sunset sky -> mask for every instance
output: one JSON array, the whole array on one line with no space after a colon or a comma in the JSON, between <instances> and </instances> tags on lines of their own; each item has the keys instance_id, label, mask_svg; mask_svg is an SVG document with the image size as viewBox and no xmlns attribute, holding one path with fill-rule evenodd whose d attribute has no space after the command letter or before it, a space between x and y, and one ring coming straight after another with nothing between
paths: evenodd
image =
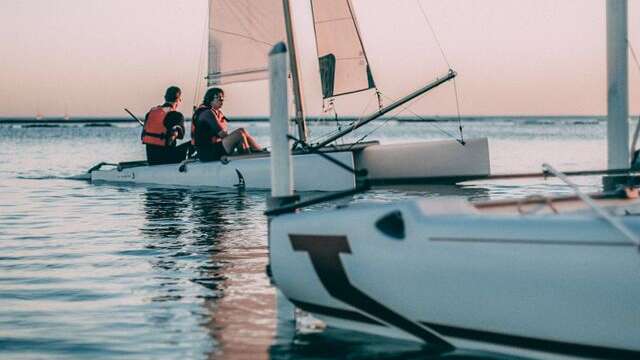
<instances>
[{"instance_id":1,"label":"sunset sky","mask_svg":"<svg viewBox=\"0 0 640 360\"><path fill-rule=\"evenodd\" d=\"M581 115L604 114L606 110L605 0L364 0L353 0L366 49L377 85L389 99L397 98L446 72L448 68L420 11L420 4L426 12L450 64L459 74L457 81L462 115ZM45 116L126 116L121 108L127 107L140 114L161 101L165 87L175 84L183 88L185 101L182 110L188 114L197 92L202 97L204 66L207 7L207 0L63 0L1 0L0 5L0 32L3 36L0 64L0 96L3 100L0 116L34 116L38 111ZM305 98L309 114L318 114L321 106L319 82L308 0L292 0L302 62ZM260 115L268 112L265 84L241 84L227 87L226 112L231 115ZM456 113L453 85L447 85L415 103L411 111L427 115L447 115ZM371 93L337 101L336 108L343 114L360 114L371 110ZM629 0L629 41L640 55L640 1ZM640 113L640 73L634 59L630 57L631 112Z\"/></svg>"}]
</instances>

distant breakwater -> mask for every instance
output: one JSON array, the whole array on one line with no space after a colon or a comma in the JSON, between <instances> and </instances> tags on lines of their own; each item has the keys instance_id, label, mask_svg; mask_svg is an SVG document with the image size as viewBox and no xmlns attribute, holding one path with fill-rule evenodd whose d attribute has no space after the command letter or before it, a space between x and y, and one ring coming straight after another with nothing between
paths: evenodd
<instances>
[{"instance_id":1,"label":"distant breakwater","mask_svg":"<svg viewBox=\"0 0 640 360\"><path fill-rule=\"evenodd\" d=\"M535 122L540 121L547 122L562 121L595 122L606 121L606 116L602 115L585 115L573 116L569 115L557 116L513 116L501 115L499 116L464 116L460 117L454 116L406 116L384 117L375 121L392 121L412 123L427 122L479 121L498 121ZM15 117L0 117L0 124L17 125L42 125L91 124L98 125L103 124L136 123L137 121L128 117L79 117L70 119L53 117L49 118ZM348 123L358 121L358 117L347 116L336 119L331 117L307 117L307 121L329 123L333 122ZM265 116L257 116L255 117L233 117L228 120L232 122L268 122L269 118ZM638 120L638 116L635 115L630 117L631 120ZM190 122L192 118L187 118L186 121Z\"/></svg>"}]
</instances>

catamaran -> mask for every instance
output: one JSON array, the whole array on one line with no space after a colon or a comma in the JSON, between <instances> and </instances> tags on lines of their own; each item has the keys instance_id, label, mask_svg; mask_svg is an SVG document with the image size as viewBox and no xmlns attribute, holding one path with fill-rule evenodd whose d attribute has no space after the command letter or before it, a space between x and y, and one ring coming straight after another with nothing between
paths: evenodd
<instances>
[{"instance_id":1,"label":"catamaran","mask_svg":"<svg viewBox=\"0 0 640 360\"><path fill-rule=\"evenodd\" d=\"M453 182L484 177L490 174L488 142L487 138L469 139L451 139L395 144L382 144L372 141L336 145L336 141L358 128L395 110L412 100L454 78L457 74L451 70L422 87L360 119L333 134L315 142L309 139L306 124L300 72L289 0L237 0L231 1L209 0L209 29L207 86L215 86L267 79L267 53L273 44L285 39L289 49L291 84L295 109L294 121L298 131L297 146L293 153L296 191L338 191L352 188L362 180L384 183L430 180L444 182ZM313 24L323 97L329 99L367 91L377 91L373 74L369 65L351 0L311 0ZM100 163L89 170L91 181L189 186L242 187L249 189L270 189L269 154L229 155L220 161L206 162L188 160L180 164L150 166L144 161L117 163ZM353 172L345 171L345 168L357 169ZM334 161L324 161L328 157Z\"/></svg>"},{"instance_id":2,"label":"catamaran","mask_svg":"<svg viewBox=\"0 0 640 360\"><path fill-rule=\"evenodd\" d=\"M521 199L474 203L458 198L429 198L381 204L358 204L320 211L293 212L299 205L285 204L271 209L269 243L271 279L289 302L325 322L327 326L422 342L444 353L459 348L484 350L528 357L561 358L640 359L640 201L636 188L586 195L566 176L545 163L545 174L557 176L575 191L575 195L562 197L538 196ZM607 2L608 38L609 119L608 140L610 169L629 168L626 17L627 1L611 0ZM272 204L291 195L286 176L274 179ZM287 172L276 168L273 176Z\"/></svg>"}]
</instances>

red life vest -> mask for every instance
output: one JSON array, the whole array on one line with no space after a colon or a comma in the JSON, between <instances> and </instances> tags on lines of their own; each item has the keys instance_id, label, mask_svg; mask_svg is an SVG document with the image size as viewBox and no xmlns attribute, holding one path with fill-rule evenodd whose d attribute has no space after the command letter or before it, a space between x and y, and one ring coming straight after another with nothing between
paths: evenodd
<instances>
[{"instance_id":1,"label":"red life vest","mask_svg":"<svg viewBox=\"0 0 640 360\"><path fill-rule=\"evenodd\" d=\"M159 146L167 146L167 130L164 124L167 112L163 108L162 106L158 106L151 109L148 113L145 120L143 131L141 137L142 143Z\"/></svg>"}]
</instances>

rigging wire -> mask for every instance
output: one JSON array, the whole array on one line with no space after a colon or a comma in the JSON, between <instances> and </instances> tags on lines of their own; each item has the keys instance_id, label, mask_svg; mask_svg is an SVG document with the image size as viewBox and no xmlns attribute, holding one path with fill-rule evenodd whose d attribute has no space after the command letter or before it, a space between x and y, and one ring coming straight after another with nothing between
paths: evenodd
<instances>
[{"instance_id":1,"label":"rigging wire","mask_svg":"<svg viewBox=\"0 0 640 360\"><path fill-rule=\"evenodd\" d=\"M351 148L352 147L360 143L364 140L370 135L384 126L391 120L396 120L398 119L396 115L386 118L381 124L364 135L352 144ZM465 141L456 139L456 137L451 133L434 124L435 123L428 123L444 134L456 140L463 145ZM407 111L411 112L414 116L421 120L426 121L425 119L410 109L411 105L409 104L396 112L396 114L403 113L401 112ZM392 99L382 93L379 94L392 101Z\"/></svg>"},{"instance_id":2,"label":"rigging wire","mask_svg":"<svg viewBox=\"0 0 640 360\"><path fill-rule=\"evenodd\" d=\"M430 21L424 9L420 0L416 0L416 1L425 20L440 51L443 58L449 69L451 69L451 66L446 56L443 48Z\"/></svg>"},{"instance_id":3,"label":"rigging wire","mask_svg":"<svg viewBox=\"0 0 640 360\"><path fill-rule=\"evenodd\" d=\"M460 106L459 101L458 90L456 80L454 77L453 82L453 87L455 95L456 103L456 109L457 113L458 125L460 136L460 144L465 145L464 137L463 132L463 128L461 118Z\"/></svg>"},{"instance_id":4,"label":"rigging wire","mask_svg":"<svg viewBox=\"0 0 640 360\"><path fill-rule=\"evenodd\" d=\"M369 101L364 107L361 112L359 116L356 120L350 122L347 126L352 126L362 120L366 114L365 113L365 112L370 106L373 99L374 98L370 97ZM321 140L325 138L327 138L336 134L342 131L342 126L338 126L338 129L321 135L313 139L313 142L317 143ZM338 124L337 112L335 113L336 117L336 124Z\"/></svg>"},{"instance_id":5,"label":"rigging wire","mask_svg":"<svg viewBox=\"0 0 640 360\"><path fill-rule=\"evenodd\" d=\"M458 129L460 133L460 139L457 139L456 136L431 122L432 126L445 135L458 141L460 144L465 145L463 134L463 127L461 121L460 100L459 102L457 86L454 78L454 92L456 103L456 108L458 124ZM428 17L420 1L421 0L415 0L417 2L423 17L438 47L444 61L450 70L452 69L447 57L433 26ZM384 126L391 120L398 119L395 115L388 118L381 124L364 135L356 141L353 145L360 143L370 135ZM391 98L385 95L376 87L375 89L378 102L378 108L381 109L383 107L382 102L383 97L392 101L394 101ZM338 125L338 130L324 134L313 140L318 141L324 138L332 136L340 132L340 128ZM400 113L406 110L410 111L414 116L421 120L426 120L410 109L411 103L397 112ZM362 114L357 120L350 122L349 127L361 120L363 117ZM371 104L371 99L365 108L366 109Z\"/></svg>"},{"instance_id":6,"label":"rigging wire","mask_svg":"<svg viewBox=\"0 0 640 360\"><path fill-rule=\"evenodd\" d=\"M451 65L446 55L443 47L434 29L434 28L425 11L420 0L416 0L424 19L428 26L444 60L450 70L452 69ZM456 104L456 110L458 122L458 127L460 135L460 139L459 142L463 145L465 145L463 132L463 128L461 118L459 95L456 80L454 77L453 82L453 87Z\"/></svg>"},{"instance_id":7,"label":"rigging wire","mask_svg":"<svg viewBox=\"0 0 640 360\"><path fill-rule=\"evenodd\" d=\"M204 54L205 48L208 44L207 36L208 38L208 20L209 14L207 13L205 18L204 25L204 30L202 36L201 46L199 58L199 62L197 70L195 89L194 94L193 104L194 112L198 105L199 91L200 91L202 82L206 77L202 77L204 65Z\"/></svg>"},{"instance_id":8,"label":"rigging wire","mask_svg":"<svg viewBox=\"0 0 640 360\"><path fill-rule=\"evenodd\" d=\"M629 41L627 41L628 46L632 55L632 57L634 60L635 64L639 71L640 71L640 63L637 58L636 53L633 47Z\"/></svg>"},{"instance_id":9,"label":"rigging wire","mask_svg":"<svg viewBox=\"0 0 640 360\"><path fill-rule=\"evenodd\" d=\"M428 122L429 124L445 135L452 138L457 140L462 143L462 140L458 140L455 135L438 126L433 122ZM412 104L408 104L407 106L402 109L397 113L400 113L406 111L407 111L414 115L418 119L423 121L427 121L428 120L424 118L415 112L410 108ZM392 100L387 96L383 94L384 97L390 100Z\"/></svg>"}]
</instances>

